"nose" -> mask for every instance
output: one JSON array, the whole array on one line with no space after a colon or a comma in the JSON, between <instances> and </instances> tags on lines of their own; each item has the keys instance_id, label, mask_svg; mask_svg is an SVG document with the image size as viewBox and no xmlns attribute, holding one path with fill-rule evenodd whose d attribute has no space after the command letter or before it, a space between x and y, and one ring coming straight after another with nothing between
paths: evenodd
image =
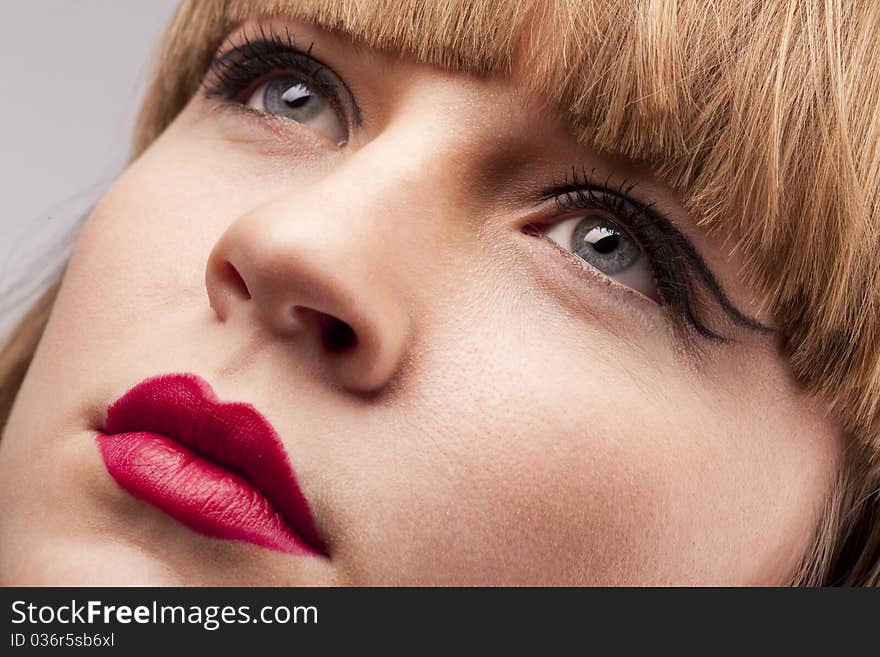
<instances>
[{"instance_id":1,"label":"nose","mask_svg":"<svg viewBox=\"0 0 880 657\"><path fill-rule=\"evenodd\" d=\"M356 392L375 392L392 380L403 360L410 335L410 318L404 293L393 273L393 254L387 239L389 228L377 224L388 209L358 202L356 209L347 204L343 195L334 201L313 191L280 196L245 213L230 225L212 249L206 268L206 286L211 307L222 321L238 316L261 324L273 336L312 351L338 386Z\"/></svg>"}]
</instances>

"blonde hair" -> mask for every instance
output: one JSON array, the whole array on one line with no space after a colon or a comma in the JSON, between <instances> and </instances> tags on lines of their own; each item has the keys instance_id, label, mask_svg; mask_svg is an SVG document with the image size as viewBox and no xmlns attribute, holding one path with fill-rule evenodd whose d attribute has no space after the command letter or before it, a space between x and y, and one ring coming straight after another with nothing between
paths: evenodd
<instances>
[{"instance_id":1,"label":"blonde hair","mask_svg":"<svg viewBox=\"0 0 880 657\"><path fill-rule=\"evenodd\" d=\"M880 112L880 75L875 64L880 53L880 5L836 0L747 0L716 2L701 0L515 0L423 2L419 0L185 0L172 20L160 46L157 64L135 131L132 154L136 157L163 131L193 95L216 47L238 22L255 15L286 14L347 33L370 47L395 50L434 65L478 74L513 72L525 77L527 89L562 111L585 144L647 163L681 198L707 231L731 238L731 249L744 254L747 264L743 274L756 292L756 301L774 316L791 369L808 394L822 400L852 438L814 543L795 582L877 584L880 580L880 260ZM51 306L51 293L37 305L0 356L0 420L4 419Z\"/></svg>"}]
</instances>

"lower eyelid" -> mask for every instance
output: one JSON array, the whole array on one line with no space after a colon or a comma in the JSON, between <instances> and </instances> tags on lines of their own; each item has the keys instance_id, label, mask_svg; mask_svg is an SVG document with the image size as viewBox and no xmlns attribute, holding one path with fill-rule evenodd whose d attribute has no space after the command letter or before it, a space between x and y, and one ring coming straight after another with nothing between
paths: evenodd
<instances>
[{"instance_id":1,"label":"lower eyelid","mask_svg":"<svg viewBox=\"0 0 880 657\"><path fill-rule=\"evenodd\" d=\"M267 155L300 159L322 153L340 153L340 148L322 135L300 124L286 125L291 122L265 113L237 102L220 99L208 99L209 104L205 114L218 122L223 133L222 138L234 144L254 145L260 152Z\"/></svg>"},{"instance_id":2,"label":"lower eyelid","mask_svg":"<svg viewBox=\"0 0 880 657\"><path fill-rule=\"evenodd\" d=\"M670 344L676 341L675 330L665 310L649 299L635 291L623 287L592 268L586 263L582 266L557 245L546 239L537 240L524 234L525 239L517 240L522 248L523 261L529 265L526 275L533 276L532 282L543 296L549 296L553 304L564 309L565 314L575 322L593 326L618 340L623 347L637 353L644 352L646 360L660 344Z\"/></svg>"},{"instance_id":3,"label":"lower eyelid","mask_svg":"<svg viewBox=\"0 0 880 657\"><path fill-rule=\"evenodd\" d=\"M622 293L629 294L642 301L648 302L654 306L660 306L657 302L638 291L617 281L598 270L572 252L562 247L555 242L545 236L541 236L542 240L559 253L575 268L585 274L596 278L608 286L620 291Z\"/></svg>"},{"instance_id":4,"label":"lower eyelid","mask_svg":"<svg viewBox=\"0 0 880 657\"><path fill-rule=\"evenodd\" d=\"M540 270L540 276L557 289L573 290L575 299L569 294L565 294L565 301L591 313L598 307L609 304L617 310L623 305L628 314L637 316L653 331L665 331L670 329L669 313L660 304L637 291L618 283L546 237L522 232L527 239L522 241L530 259ZM548 276L548 267L553 268Z\"/></svg>"},{"instance_id":5,"label":"lower eyelid","mask_svg":"<svg viewBox=\"0 0 880 657\"><path fill-rule=\"evenodd\" d=\"M525 235L539 239L551 247L569 262L573 267L589 276L597 277L602 282L612 286L624 293L634 295L637 299L650 303L655 306L661 306L657 301L634 289L617 281L593 267L571 251L563 247L545 234L547 226L531 223L523 227L520 231Z\"/></svg>"}]
</instances>

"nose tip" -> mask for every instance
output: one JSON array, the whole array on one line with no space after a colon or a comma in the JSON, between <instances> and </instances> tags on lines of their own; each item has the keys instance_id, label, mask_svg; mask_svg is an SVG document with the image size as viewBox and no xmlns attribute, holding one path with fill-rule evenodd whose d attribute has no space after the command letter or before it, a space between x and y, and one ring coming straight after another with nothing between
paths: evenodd
<instances>
[{"instance_id":1,"label":"nose tip","mask_svg":"<svg viewBox=\"0 0 880 657\"><path fill-rule=\"evenodd\" d=\"M311 350L334 383L352 392L373 393L385 386L394 375L402 359L408 337L408 318L393 290L384 284L379 276L364 276L357 272L326 268L327 259L310 258L305 253L287 252L284 258L269 255L263 247L250 252L239 244L231 249L228 241L220 240L211 255L206 272L206 284L211 307L223 322L237 314L258 323L273 337Z\"/></svg>"}]
</instances>

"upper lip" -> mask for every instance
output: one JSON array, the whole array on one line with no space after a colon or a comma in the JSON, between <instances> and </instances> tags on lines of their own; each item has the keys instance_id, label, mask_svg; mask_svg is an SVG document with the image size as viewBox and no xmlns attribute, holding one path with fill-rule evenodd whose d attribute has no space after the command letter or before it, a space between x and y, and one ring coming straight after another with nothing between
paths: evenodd
<instances>
[{"instance_id":1,"label":"upper lip","mask_svg":"<svg viewBox=\"0 0 880 657\"><path fill-rule=\"evenodd\" d=\"M327 550L317 531L305 497L300 489L282 443L269 422L250 404L219 401L208 382L193 374L173 374L154 377L137 384L109 407L102 432L107 435L135 432L149 432L163 435L176 440L212 461L241 475L263 493L297 535L316 551L326 556Z\"/></svg>"}]
</instances>

